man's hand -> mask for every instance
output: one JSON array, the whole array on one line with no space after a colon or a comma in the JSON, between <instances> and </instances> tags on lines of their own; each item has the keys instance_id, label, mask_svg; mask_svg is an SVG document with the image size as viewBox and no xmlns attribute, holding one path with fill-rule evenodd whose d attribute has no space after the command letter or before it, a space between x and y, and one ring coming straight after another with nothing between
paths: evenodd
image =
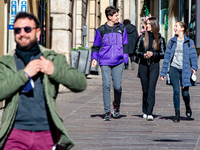
<instances>
[{"instance_id":1,"label":"man's hand","mask_svg":"<svg viewBox=\"0 0 200 150\"><path fill-rule=\"evenodd\" d=\"M41 72L47 75L52 75L54 71L54 67L53 63L49 60L46 59L42 56L40 56L40 72Z\"/></svg>"},{"instance_id":2,"label":"man's hand","mask_svg":"<svg viewBox=\"0 0 200 150\"><path fill-rule=\"evenodd\" d=\"M25 75L28 77L29 74L30 78L31 77L35 76L40 70L40 60L39 59L35 59L35 60L30 61L26 66L24 69L24 70L28 75Z\"/></svg>"},{"instance_id":3,"label":"man's hand","mask_svg":"<svg viewBox=\"0 0 200 150\"><path fill-rule=\"evenodd\" d=\"M93 59L92 62L92 66L90 67L95 68L97 64L97 60Z\"/></svg>"}]
</instances>

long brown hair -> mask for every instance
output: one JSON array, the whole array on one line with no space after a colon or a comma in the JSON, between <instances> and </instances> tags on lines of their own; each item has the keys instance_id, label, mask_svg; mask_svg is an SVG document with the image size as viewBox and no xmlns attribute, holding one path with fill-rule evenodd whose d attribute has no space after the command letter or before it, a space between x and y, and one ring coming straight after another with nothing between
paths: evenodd
<instances>
[{"instance_id":1,"label":"long brown hair","mask_svg":"<svg viewBox=\"0 0 200 150\"><path fill-rule=\"evenodd\" d=\"M184 33L187 35L189 35L189 30L186 23L181 21L178 21L179 25L183 28L184 28Z\"/></svg>"},{"instance_id":2,"label":"long brown hair","mask_svg":"<svg viewBox=\"0 0 200 150\"><path fill-rule=\"evenodd\" d=\"M150 26L151 24L152 31L154 38L152 45L152 48L156 50L158 50L160 48L159 43L159 36L158 38L159 34L158 35L159 31L160 30L158 21L156 17L149 17L151 18L146 19L150 21ZM145 33L144 47L147 49L149 48L149 36L147 30Z\"/></svg>"}]
</instances>

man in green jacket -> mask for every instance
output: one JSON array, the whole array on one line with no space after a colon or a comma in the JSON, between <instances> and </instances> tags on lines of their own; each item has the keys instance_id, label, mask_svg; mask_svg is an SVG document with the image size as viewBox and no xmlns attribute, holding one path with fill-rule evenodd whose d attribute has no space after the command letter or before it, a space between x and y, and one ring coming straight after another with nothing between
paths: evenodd
<instances>
[{"instance_id":1,"label":"man in green jacket","mask_svg":"<svg viewBox=\"0 0 200 150\"><path fill-rule=\"evenodd\" d=\"M58 113L55 102L58 92L58 88L60 83L70 89L71 91L78 92L85 90L87 85L85 75L67 64L65 56L54 52L39 45L37 42L41 32L39 26L39 21L34 15L24 12L17 13L14 23L14 30L15 40L17 44L15 50L0 58L0 101L5 100L5 109L2 118L2 123L0 129L0 149L9 150L13 149L18 150L24 149L27 150L41 150L60 149L68 150L75 144L70 140L63 122Z\"/></svg>"}]
</instances>

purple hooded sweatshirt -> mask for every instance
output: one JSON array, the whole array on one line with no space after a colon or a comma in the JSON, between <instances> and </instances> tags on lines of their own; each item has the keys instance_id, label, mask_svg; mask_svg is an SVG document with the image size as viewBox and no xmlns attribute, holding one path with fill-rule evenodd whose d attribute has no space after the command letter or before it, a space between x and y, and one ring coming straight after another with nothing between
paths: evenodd
<instances>
[{"instance_id":1,"label":"purple hooded sweatshirt","mask_svg":"<svg viewBox=\"0 0 200 150\"><path fill-rule=\"evenodd\" d=\"M91 60L95 59L98 60L99 58L99 65L102 66L102 65L113 66L120 64L123 62L128 63L128 39L126 29L121 23L116 24L112 30L110 30L107 24L107 23L96 29L96 33L92 49Z\"/></svg>"}]
</instances>

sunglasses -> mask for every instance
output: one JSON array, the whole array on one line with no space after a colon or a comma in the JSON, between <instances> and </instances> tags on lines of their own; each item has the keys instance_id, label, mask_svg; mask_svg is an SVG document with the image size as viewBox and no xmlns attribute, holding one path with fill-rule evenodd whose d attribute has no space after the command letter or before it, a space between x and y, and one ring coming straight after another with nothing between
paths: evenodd
<instances>
[{"instance_id":1,"label":"sunglasses","mask_svg":"<svg viewBox=\"0 0 200 150\"><path fill-rule=\"evenodd\" d=\"M33 29L38 29L35 27L31 27L27 26L25 27L19 28L21 27L14 28L14 32L15 34L19 34L21 32L21 28L22 30L23 28L26 33L30 33Z\"/></svg>"}]
</instances>

